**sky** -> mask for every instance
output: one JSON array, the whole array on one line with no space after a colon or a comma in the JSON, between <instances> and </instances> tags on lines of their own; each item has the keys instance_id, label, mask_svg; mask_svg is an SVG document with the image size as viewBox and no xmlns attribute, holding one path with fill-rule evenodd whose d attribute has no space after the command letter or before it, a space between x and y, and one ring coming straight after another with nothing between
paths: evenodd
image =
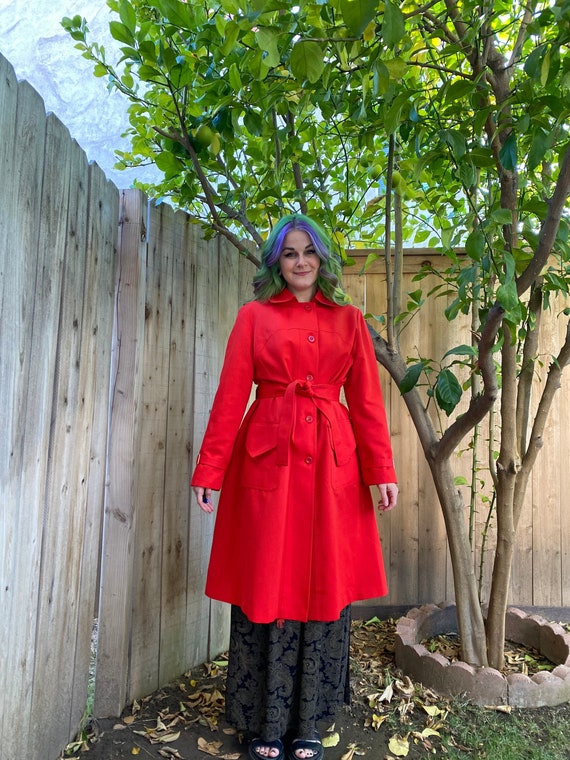
<instances>
[{"instance_id":1,"label":"sky","mask_svg":"<svg viewBox=\"0 0 570 760\"><path fill-rule=\"evenodd\" d=\"M135 178L149 182L156 171L150 168L122 171L114 169L116 159L114 152L117 148L128 149L128 139L120 137L128 127L127 109L129 101L117 92L108 93L105 80L92 76L92 65L74 48L75 43L60 25L64 16L80 15L86 18L94 39L111 49L116 44L109 35L108 26L112 16L104 0L0 0L0 53L11 63L19 80L27 80L42 97L47 112L53 112L64 124L86 153L90 161L95 161L120 190L131 187Z\"/></svg>"}]
</instances>

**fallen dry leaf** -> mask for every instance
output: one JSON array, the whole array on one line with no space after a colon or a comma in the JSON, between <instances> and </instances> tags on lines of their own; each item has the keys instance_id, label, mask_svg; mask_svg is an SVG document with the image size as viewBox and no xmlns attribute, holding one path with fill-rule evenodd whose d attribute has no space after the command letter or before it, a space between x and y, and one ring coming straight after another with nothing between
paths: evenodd
<instances>
[{"instance_id":1,"label":"fallen dry leaf","mask_svg":"<svg viewBox=\"0 0 570 760\"><path fill-rule=\"evenodd\" d=\"M158 750L158 754L163 757L170 758L175 758L178 760L184 760L182 755L178 751L177 749L170 747L163 747Z\"/></svg>"},{"instance_id":2,"label":"fallen dry leaf","mask_svg":"<svg viewBox=\"0 0 570 760\"><path fill-rule=\"evenodd\" d=\"M436 705L426 705L418 701L418 703L427 714L431 717L435 717L443 714L445 711Z\"/></svg>"},{"instance_id":3,"label":"fallen dry leaf","mask_svg":"<svg viewBox=\"0 0 570 760\"><path fill-rule=\"evenodd\" d=\"M215 756L219 756L222 742L216 741L209 742L200 736L197 741L198 749L203 752L210 755Z\"/></svg>"},{"instance_id":4,"label":"fallen dry leaf","mask_svg":"<svg viewBox=\"0 0 570 760\"><path fill-rule=\"evenodd\" d=\"M329 747L334 747L338 745L340 741L340 736L337 731L325 734L322 738L322 744L325 748Z\"/></svg>"},{"instance_id":5,"label":"fallen dry leaf","mask_svg":"<svg viewBox=\"0 0 570 760\"><path fill-rule=\"evenodd\" d=\"M388 716L387 714L383 715L372 714L372 718L371 725L374 730L378 730L384 721L387 720Z\"/></svg>"},{"instance_id":6,"label":"fallen dry leaf","mask_svg":"<svg viewBox=\"0 0 570 760\"><path fill-rule=\"evenodd\" d=\"M415 687L409 676L406 676L402 679L396 679L394 683L397 690L406 696L412 696L415 691Z\"/></svg>"},{"instance_id":7,"label":"fallen dry leaf","mask_svg":"<svg viewBox=\"0 0 570 760\"><path fill-rule=\"evenodd\" d=\"M406 757L409 752L409 742L407 737L402 737L398 735L395 735L390 738L388 745L389 749L392 753L398 757Z\"/></svg>"}]
</instances>

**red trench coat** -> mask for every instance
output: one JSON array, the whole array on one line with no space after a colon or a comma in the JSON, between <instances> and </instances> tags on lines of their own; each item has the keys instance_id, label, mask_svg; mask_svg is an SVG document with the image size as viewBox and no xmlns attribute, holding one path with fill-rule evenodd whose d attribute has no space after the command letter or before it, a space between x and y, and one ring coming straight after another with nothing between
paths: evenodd
<instances>
[{"instance_id":1,"label":"red trench coat","mask_svg":"<svg viewBox=\"0 0 570 760\"><path fill-rule=\"evenodd\" d=\"M251 302L240 308L227 348L220 381L191 485L221 489L206 588L207 596L240 606L251 622L266 623L279 619L332 621L338 619L340 611L352 601L386 595L387 588L380 544L369 485L396 482L388 430L372 343L362 313L352 305L338 306L318 292L310 303L301 303L286 289L266 303ZM256 399L243 419L253 383L257 385ZM343 386L348 409L338 401Z\"/></svg>"}]
</instances>

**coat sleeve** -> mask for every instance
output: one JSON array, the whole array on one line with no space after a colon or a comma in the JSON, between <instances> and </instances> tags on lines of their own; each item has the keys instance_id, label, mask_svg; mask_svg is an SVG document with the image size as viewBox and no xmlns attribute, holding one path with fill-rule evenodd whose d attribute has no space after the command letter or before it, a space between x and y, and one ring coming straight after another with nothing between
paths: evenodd
<instances>
[{"instance_id":1,"label":"coat sleeve","mask_svg":"<svg viewBox=\"0 0 570 760\"><path fill-rule=\"evenodd\" d=\"M370 335L365 321L360 311L355 309L357 315L353 351L353 362L344 386L346 399L354 429L360 463L364 480L367 485L397 482L386 415L378 373L378 365L376 360Z\"/></svg>"},{"instance_id":2,"label":"coat sleeve","mask_svg":"<svg viewBox=\"0 0 570 760\"><path fill-rule=\"evenodd\" d=\"M253 381L253 327L251 310L247 305L240 309L228 341L218 387L194 472L191 479L191 485L220 489L233 449L237 434L249 400Z\"/></svg>"}]
</instances>

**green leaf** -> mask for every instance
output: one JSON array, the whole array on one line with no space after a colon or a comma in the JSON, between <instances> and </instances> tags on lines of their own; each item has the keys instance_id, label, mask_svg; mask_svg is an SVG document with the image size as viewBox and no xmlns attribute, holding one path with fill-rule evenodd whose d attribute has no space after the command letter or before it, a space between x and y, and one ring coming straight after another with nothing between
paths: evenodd
<instances>
[{"instance_id":1,"label":"green leaf","mask_svg":"<svg viewBox=\"0 0 570 760\"><path fill-rule=\"evenodd\" d=\"M498 302L505 310L507 312L513 311L519 307L519 299L515 280L513 279L508 282L499 286L496 296Z\"/></svg>"},{"instance_id":2,"label":"green leaf","mask_svg":"<svg viewBox=\"0 0 570 760\"><path fill-rule=\"evenodd\" d=\"M396 57L391 59L385 60L383 62L385 66L388 70L392 78L398 80L402 79L407 71L407 65L404 59Z\"/></svg>"},{"instance_id":3,"label":"green leaf","mask_svg":"<svg viewBox=\"0 0 570 760\"><path fill-rule=\"evenodd\" d=\"M191 18L188 4L177 0L156 0L156 4L160 11L169 22L175 26L184 29L191 29L192 27Z\"/></svg>"},{"instance_id":4,"label":"green leaf","mask_svg":"<svg viewBox=\"0 0 570 760\"><path fill-rule=\"evenodd\" d=\"M182 169L182 164L172 153L164 151L156 155L155 162L158 168L165 173L166 178L174 176L180 173Z\"/></svg>"},{"instance_id":5,"label":"green leaf","mask_svg":"<svg viewBox=\"0 0 570 760\"><path fill-rule=\"evenodd\" d=\"M109 23L109 27L112 37L117 41L126 43L131 46L135 40L134 36L130 29L122 23L118 21L112 21Z\"/></svg>"},{"instance_id":6,"label":"green leaf","mask_svg":"<svg viewBox=\"0 0 570 760\"><path fill-rule=\"evenodd\" d=\"M478 262L482 260L485 250L485 245L486 241L484 232L479 227L470 233L466 241L465 246L467 255L472 259Z\"/></svg>"},{"instance_id":7,"label":"green leaf","mask_svg":"<svg viewBox=\"0 0 570 760\"><path fill-rule=\"evenodd\" d=\"M242 83L238 67L234 62L229 68L228 77L230 85L234 93L238 93L242 87Z\"/></svg>"},{"instance_id":8,"label":"green leaf","mask_svg":"<svg viewBox=\"0 0 570 760\"><path fill-rule=\"evenodd\" d=\"M237 23L232 21L226 25L224 42L221 49L224 55L228 55L233 49L239 37L240 29Z\"/></svg>"},{"instance_id":9,"label":"green leaf","mask_svg":"<svg viewBox=\"0 0 570 760\"><path fill-rule=\"evenodd\" d=\"M399 385L399 389L402 394L409 392L417 383L421 374L425 367L425 362L419 362L409 367Z\"/></svg>"},{"instance_id":10,"label":"green leaf","mask_svg":"<svg viewBox=\"0 0 570 760\"><path fill-rule=\"evenodd\" d=\"M477 356L477 351L476 347L466 344L462 344L451 349L446 352L443 358L454 355L461 356Z\"/></svg>"},{"instance_id":11,"label":"green leaf","mask_svg":"<svg viewBox=\"0 0 570 760\"><path fill-rule=\"evenodd\" d=\"M454 130L444 130L443 135L444 139L451 149L452 154L456 161L460 161L465 154L467 149L465 138L462 134Z\"/></svg>"},{"instance_id":12,"label":"green leaf","mask_svg":"<svg viewBox=\"0 0 570 760\"><path fill-rule=\"evenodd\" d=\"M387 0L384 7L384 15L382 23L382 36L385 43L388 47L394 47L404 37L405 31L404 17L399 7Z\"/></svg>"},{"instance_id":13,"label":"green leaf","mask_svg":"<svg viewBox=\"0 0 570 760\"><path fill-rule=\"evenodd\" d=\"M462 387L452 371L448 369L444 369L439 373L436 384L435 394L436 400L440 408L449 416L456 407L460 400L462 395Z\"/></svg>"},{"instance_id":14,"label":"green leaf","mask_svg":"<svg viewBox=\"0 0 570 760\"><path fill-rule=\"evenodd\" d=\"M264 27L260 27L256 33L256 37L260 48L266 53L265 59L266 65L272 68L279 66L280 61L280 55L277 42L280 34L280 30Z\"/></svg>"},{"instance_id":15,"label":"green leaf","mask_svg":"<svg viewBox=\"0 0 570 760\"><path fill-rule=\"evenodd\" d=\"M138 73L139 77L144 81L149 82L153 82L159 80L165 81L165 78L161 71L153 67L147 65L139 66Z\"/></svg>"},{"instance_id":16,"label":"green leaf","mask_svg":"<svg viewBox=\"0 0 570 760\"><path fill-rule=\"evenodd\" d=\"M132 5L128 0L121 0L119 7L119 12L120 18L123 23L134 35L136 28L137 19L135 10Z\"/></svg>"},{"instance_id":17,"label":"green leaf","mask_svg":"<svg viewBox=\"0 0 570 760\"><path fill-rule=\"evenodd\" d=\"M322 50L318 43L311 41L299 40L294 46L292 50L290 60L291 70L296 79L301 82L307 80L312 83L318 82L323 72L325 64Z\"/></svg>"},{"instance_id":18,"label":"green leaf","mask_svg":"<svg viewBox=\"0 0 570 760\"><path fill-rule=\"evenodd\" d=\"M378 4L377 0L341 0L340 5L343 18L350 35L356 37L361 37L368 24L374 19L377 11Z\"/></svg>"},{"instance_id":19,"label":"green leaf","mask_svg":"<svg viewBox=\"0 0 570 760\"><path fill-rule=\"evenodd\" d=\"M474 91L475 87L474 83L469 80L461 79L451 83L445 90L444 102L447 103L463 99L470 95Z\"/></svg>"},{"instance_id":20,"label":"green leaf","mask_svg":"<svg viewBox=\"0 0 570 760\"><path fill-rule=\"evenodd\" d=\"M517 165L517 150L516 137L514 132L511 132L504 143L499 152L499 158L503 168L509 171L513 171Z\"/></svg>"},{"instance_id":21,"label":"green leaf","mask_svg":"<svg viewBox=\"0 0 570 760\"><path fill-rule=\"evenodd\" d=\"M512 213L510 209L504 208L498 208L493 211L490 216L491 219L498 224L505 225L512 224Z\"/></svg>"},{"instance_id":22,"label":"green leaf","mask_svg":"<svg viewBox=\"0 0 570 760\"><path fill-rule=\"evenodd\" d=\"M527 160L527 164L529 171L533 171L543 160L547 151L550 147L552 139L552 132L547 133L542 128L538 128L533 135L532 141Z\"/></svg>"}]
</instances>

